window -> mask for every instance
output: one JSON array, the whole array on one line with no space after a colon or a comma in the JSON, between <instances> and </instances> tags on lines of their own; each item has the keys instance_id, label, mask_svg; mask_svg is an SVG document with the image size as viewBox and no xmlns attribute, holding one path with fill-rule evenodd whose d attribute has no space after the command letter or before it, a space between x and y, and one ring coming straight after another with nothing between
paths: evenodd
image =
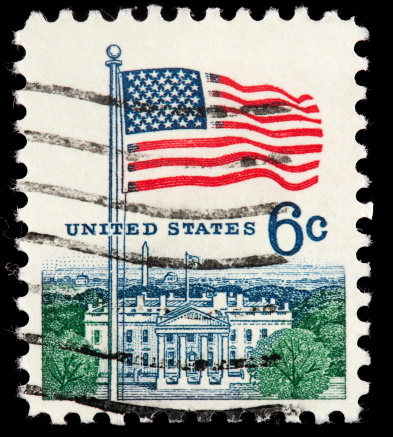
<instances>
[{"instance_id":1,"label":"window","mask_svg":"<svg viewBox=\"0 0 393 437\"><path fill-rule=\"evenodd\" d=\"M267 329L261 329L260 332L260 337L262 338L266 338L267 336Z\"/></svg>"},{"instance_id":2,"label":"window","mask_svg":"<svg viewBox=\"0 0 393 437\"><path fill-rule=\"evenodd\" d=\"M213 367L213 353L214 352L210 351L208 353L208 365L209 367Z\"/></svg>"},{"instance_id":3,"label":"window","mask_svg":"<svg viewBox=\"0 0 393 437\"><path fill-rule=\"evenodd\" d=\"M246 349L245 354L246 359L249 359L250 358L252 354L252 350L248 349Z\"/></svg>"},{"instance_id":4,"label":"window","mask_svg":"<svg viewBox=\"0 0 393 437\"><path fill-rule=\"evenodd\" d=\"M231 367L234 367L235 366L236 352L235 350L231 350L230 353L230 363L229 363Z\"/></svg>"},{"instance_id":5,"label":"window","mask_svg":"<svg viewBox=\"0 0 393 437\"><path fill-rule=\"evenodd\" d=\"M133 331L131 330L127 330L126 333L126 341L127 343L131 343L133 338Z\"/></svg>"},{"instance_id":6,"label":"window","mask_svg":"<svg viewBox=\"0 0 393 437\"><path fill-rule=\"evenodd\" d=\"M143 356L143 366L149 366L149 358L148 353L144 353Z\"/></svg>"},{"instance_id":7,"label":"window","mask_svg":"<svg viewBox=\"0 0 393 437\"><path fill-rule=\"evenodd\" d=\"M144 342L148 342L148 331L146 328L144 331L143 329L143 333L142 337L143 337L142 341Z\"/></svg>"},{"instance_id":8,"label":"window","mask_svg":"<svg viewBox=\"0 0 393 437\"><path fill-rule=\"evenodd\" d=\"M94 344L100 344L101 340L101 331L99 330L95 330L94 333Z\"/></svg>"},{"instance_id":9,"label":"window","mask_svg":"<svg viewBox=\"0 0 393 437\"><path fill-rule=\"evenodd\" d=\"M189 333L188 335L187 333L187 341L190 342L194 342L195 338L194 334L193 333Z\"/></svg>"},{"instance_id":10,"label":"window","mask_svg":"<svg viewBox=\"0 0 393 437\"><path fill-rule=\"evenodd\" d=\"M173 368L174 366L174 352L168 352L167 358L168 368Z\"/></svg>"},{"instance_id":11,"label":"window","mask_svg":"<svg viewBox=\"0 0 393 437\"><path fill-rule=\"evenodd\" d=\"M133 354L131 353L129 354L128 354L125 360L125 364L128 368L129 367L133 365Z\"/></svg>"},{"instance_id":12,"label":"window","mask_svg":"<svg viewBox=\"0 0 393 437\"><path fill-rule=\"evenodd\" d=\"M214 337L213 333L208 333L208 342L211 343L214 341Z\"/></svg>"},{"instance_id":13,"label":"window","mask_svg":"<svg viewBox=\"0 0 393 437\"><path fill-rule=\"evenodd\" d=\"M167 334L166 337L167 342L173 342L173 334Z\"/></svg>"},{"instance_id":14,"label":"window","mask_svg":"<svg viewBox=\"0 0 393 437\"><path fill-rule=\"evenodd\" d=\"M230 341L235 341L236 339L236 331L235 329L231 331L230 337Z\"/></svg>"},{"instance_id":15,"label":"window","mask_svg":"<svg viewBox=\"0 0 393 437\"><path fill-rule=\"evenodd\" d=\"M252 331L251 329L247 329L245 335L246 333L245 338L246 336L246 341L251 342L252 340Z\"/></svg>"}]
</instances>

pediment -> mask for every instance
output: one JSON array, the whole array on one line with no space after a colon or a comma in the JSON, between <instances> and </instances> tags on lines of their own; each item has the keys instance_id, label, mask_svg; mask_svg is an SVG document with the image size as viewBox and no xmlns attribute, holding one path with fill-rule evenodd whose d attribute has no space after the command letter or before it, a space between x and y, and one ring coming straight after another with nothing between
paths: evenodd
<instances>
[{"instance_id":1,"label":"pediment","mask_svg":"<svg viewBox=\"0 0 393 437\"><path fill-rule=\"evenodd\" d=\"M171 315L168 315L168 319L160 323L159 326L220 326L227 327L228 323L210 315L205 313L198 309L192 307L187 309L183 312L176 312L171 318Z\"/></svg>"}]
</instances>

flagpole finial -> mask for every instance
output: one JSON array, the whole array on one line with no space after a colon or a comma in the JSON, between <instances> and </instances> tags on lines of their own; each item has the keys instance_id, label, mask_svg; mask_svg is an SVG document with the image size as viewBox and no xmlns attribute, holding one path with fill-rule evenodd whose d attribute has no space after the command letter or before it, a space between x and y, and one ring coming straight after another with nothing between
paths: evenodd
<instances>
[{"instance_id":1,"label":"flagpole finial","mask_svg":"<svg viewBox=\"0 0 393 437\"><path fill-rule=\"evenodd\" d=\"M121 54L121 50L119 46L115 45L110 45L107 49L107 55L113 60L117 59Z\"/></svg>"}]
</instances>

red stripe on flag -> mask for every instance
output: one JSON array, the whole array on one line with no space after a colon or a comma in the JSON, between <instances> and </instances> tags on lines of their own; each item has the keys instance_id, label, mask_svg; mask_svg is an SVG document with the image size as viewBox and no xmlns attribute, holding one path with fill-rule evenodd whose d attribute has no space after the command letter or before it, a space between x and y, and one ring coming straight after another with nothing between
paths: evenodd
<instances>
[{"instance_id":1,"label":"red stripe on flag","mask_svg":"<svg viewBox=\"0 0 393 437\"><path fill-rule=\"evenodd\" d=\"M218 91L209 91L209 95L213 97L217 97L224 98L228 100L234 101L243 105L244 106L289 106L299 110L305 113L316 113L320 111L316 105L302 107L296 104L283 99L267 99L247 100L240 98L229 93Z\"/></svg>"},{"instance_id":2,"label":"red stripe on flag","mask_svg":"<svg viewBox=\"0 0 393 437\"><path fill-rule=\"evenodd\" d=\"M248 123L220 121L221 122L213 122L214 127L221 129L221 128L226 129L245 129L257 132L270 137L279 138L284 138L302 136L311 136L322 137L324 132L320 129L314 129L302 128L282 130L271 130L259 127Z\"/></svg>"},{"instance_id":3,"label":"red stripe on flag","mask_svg":"<svg viewBox=\"0 0 393 437\"><path fill-rule=\"evenodd\" d=\"M225 111L229 113L233 113L246 116L262 124L267 123L281 122L294 121L304 121L316 123L321 125L321 119L315 119L304 116L300 114L273 115L265 116L258 116L237 108L230 107L224 106L212 106L218 110Z\"/></svg>"},{"instance_id":4,"label":"red stripe on flag","mask_svg":"<svg viewBox=\"0 0 393 437\"><path fill-rule=\"evenodd\" d=\"M128 171L135 171L168 166L182 166L205 167L215 167L229 164L240 161L243 159L252 160L259 160L269 163L278 168L291 173L298 173L307 171L318 167L320 161L314 161L299 165L288 165L277 161L266 155L257 153L243 152L239 152L214 158L192 158L188 157L174 158L161 158L143 161L137 161L128 164Z\"/></svg>"},{"instance_id":5,"label":"red stripe on flag","mask_svg":"<svg viewBox=\"0 0 393 437\"><path fill-rule=\"evenodd\" d=\"M231 136L227 136L223 137L211 138L189 139L150 141L142 142L128 146L130 152L139 152L163 149L178 148L209 148L224 147L232 145L245 143L270 152L285 154L297 154L318 153L322 151L322 144L299 145L287 146L275 146L269 145L243 137Z\"/></svg>"},{"instance_id":6,"label":"red stripe on flag","mask_svg":"<svg viewBox=\"0 0 393 437\"><path fill-rule=\"evenodd\" d=\"M214 187L228 185L251 179L263 177L269 178L275 181L284 188L291 191L297 191L305 189L317 183L318 181L318 176L315 176L307 180L300 183L290 183L273 171L266 169L250 169L242 171L214 177L202 176L184 176L170 177L132 182L128 183L129 191L144 191L182 186L191 186Z\"/></svg>"},{"instance_id":7,"label":"red stripe on flag","mask_svg":"<svg viewBox=\"0 0 393 437\"><path fill-rule=\"evenodd\" d=\"M298 98L291 95L284 90L278 87L269 85L244 86L225 76L212 74L207 74L207 77L210 82L219 83L229 86L238 90L246 93L263 92L270 91L279 93L296 102L297 103L301 103L307 100L313 99L313 97L307 94L306 95L302 95Z\"/></svg>"}]
</instances>

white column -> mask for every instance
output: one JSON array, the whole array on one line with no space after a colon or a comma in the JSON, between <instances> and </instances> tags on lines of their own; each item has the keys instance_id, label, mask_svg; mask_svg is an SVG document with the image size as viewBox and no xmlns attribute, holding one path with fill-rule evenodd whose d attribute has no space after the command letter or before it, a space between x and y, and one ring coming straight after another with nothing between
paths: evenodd
<instances>
[{"instance_id":1,"label":"white column","mask_svg":"<svg viewBox=\"0 0 393 437\"><path fill-rule=\"evenodd\" d=\"M158 338L158 356L157 360L158 370L158 379L164 379L165 371L165 350L164 335L159 333Z\"/></svg>"},{"instance_id":2,"label":"white column","mask_svg":"<svg viewBox=\"0 0 393 437\"><path fill-rule=\"evenodd\" d=\"M223 375L226 376L227 376L229 367L229 359L228 340L228 335L224 334L223 336L222 334L222 359L225 361L224 366L224 370Z\"/></svg>"},{"instance_id":3,"label":"white column","mask_svg":"<svg viewBox=\"0 0 393 437\"><path fill-rule=\"evenodd\" d=\"M202 337L201 335L201 346L200 355L202 360L207 361L207 335L203 335ZM207 385L208 383L208 367L207 365L206 369L201 372L201 385Z\"/></svg>"},{"instance_id":4,"label":"white column","mask_svg":"<svg viewBox=\"0 0 393 437\"><path fill-rule=\"evenodd\" d=\"M217 345L216 350L217 353L215 357L215 362L218 368L220 366L222 359L222 339L221 341L222 334L216 334L216 341Z\"/></svg>"},{"instance_id":5,"label":"white column","mask_svg":"<svg viewBox=\"0 0 393 437\"><path fill-rule=\"evenodd\" d=\"M202 337L201 335L201 359L207 361L207 335L203 335Z\"/></svg>"},{"instance_id":6,"label":"white column","mask_svg":"<svg viewBox=\"0 0 393 437\"><path fill-rule=\"evenodd\" d=\"M195 335L195 339L197 347L197 353L198 355L197 360L202 359L201 352L201 338L200 334L196 333Z\"/></svg>"},{"instance_id":7,"label":"white column","mask_svg":"<svg viewBox=\"0 0 393 437\"><path fill-rule=\"evenodd\" d=\"M186 369L185 371L186 365L186 337L187 336L184 335L180 336L180 358L179 356L180 367L179 374L180 380L184 380L184 383L186 383Z\"/></svg>"}]
</instances>

